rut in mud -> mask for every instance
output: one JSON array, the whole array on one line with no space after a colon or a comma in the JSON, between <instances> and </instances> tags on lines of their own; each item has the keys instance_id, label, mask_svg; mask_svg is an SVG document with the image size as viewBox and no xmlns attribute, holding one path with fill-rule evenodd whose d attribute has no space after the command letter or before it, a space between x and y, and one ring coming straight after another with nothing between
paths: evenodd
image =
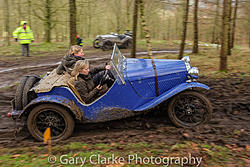
<instances>
[{"instance_id":1,"label":"rut in mud","mask_svg":"<svg viewBox=\"0 0 250 167\"><path fill-rule=\"evenodd\" d=\"M230 144L230 145L234 144L238 146L243 147L250 144L250 92L250 77L246 77L242 78L237 76L233 76L229 78L215 79L201 77L199 81L210 86L211 90L204 92L212 102L214 110L212 119L209 123L193 129L184 129L174 127L168 120L164 111L166 106L144 115L139 116L116 121L112 121L104 123L77 125L73 136L66 140L53 144L63 144L71 142L98 143L111 143L115 142L128 143L142 142L157 143L162 142L168 144L175 144L187 140L208 143L213 143L221 145ZM37 145L44 145L41 143L35 141L32 137L28 137L22 140L18 140L14 139L13 134L14 126L13 121L6 117L9 108L9 102L14 96L15 88L14 86L5 91L1 91L0 104L1 113L0 114L0 135L0 147L13 147Z\"/></svg>"}]
</instances>

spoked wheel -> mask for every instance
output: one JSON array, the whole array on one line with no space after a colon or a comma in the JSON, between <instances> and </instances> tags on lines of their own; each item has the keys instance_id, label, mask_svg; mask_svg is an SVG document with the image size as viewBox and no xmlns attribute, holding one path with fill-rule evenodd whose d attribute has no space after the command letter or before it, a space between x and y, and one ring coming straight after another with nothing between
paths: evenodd
<instances>
[{"instance_id":1,"label":"spoked wheel","mask_svg":"<svg viewBox=\"0 0 250 167\"><path fill-rule=\"evenodd\" d=\"M187 91L174 96L169 105L168 114L170 119L176 126L181 127L188 128L196 126L206 122L210 120L212 115L212 107L210 102L205 96L198 92L194 91Z\"/></svg>"},{"instance_id":2,"label":"spoked wheel","mask_svg":"<svg viewBox=\"0 0 250 167\"><path fill-rule=\"evenodd\" d=\"M28 129L31 135L36 139L40 141L43 141L43 135L46 129L50 127L51 131L51 139L55 141L57 141L68 138L72 134L74 129L75 123L72 117L63 107L53 104L43 104L34 108L29 114L27 123L28 125Z\"/></svg>"}]
</instances>

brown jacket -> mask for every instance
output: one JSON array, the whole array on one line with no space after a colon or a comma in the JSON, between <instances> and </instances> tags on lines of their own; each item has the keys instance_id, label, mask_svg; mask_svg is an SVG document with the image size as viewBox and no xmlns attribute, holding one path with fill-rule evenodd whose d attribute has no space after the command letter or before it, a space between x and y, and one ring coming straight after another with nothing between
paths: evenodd
<instances>
[{"instance_id":1,"label":"brown jacket","mask_svg":"<svg viewBox=\"0 0 250 167\"><path fill-rule=\"evenodd\" d=\"M82 99L85 103L90 103L92 102L100 96L106 92L107 91L105 91L107 87L104 86L101 90L98 90L95 86L92 78L91 73L95 73L101 70L103 70L106 68L104 67L99 67L92 70L90 71L92 72L87 75L80 74L78 77L78 79L74 82L74 86L79 93Z\"/></svg>"}]
</instances>

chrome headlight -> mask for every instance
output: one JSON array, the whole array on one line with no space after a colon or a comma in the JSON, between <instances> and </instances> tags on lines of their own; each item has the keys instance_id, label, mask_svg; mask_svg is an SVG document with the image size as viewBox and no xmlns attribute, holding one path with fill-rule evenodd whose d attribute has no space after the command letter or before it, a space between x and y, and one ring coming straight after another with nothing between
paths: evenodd
<instances>
[{"instance_id":1,"label":"chrome headlight","mask_svg":"<svg viewBox=\"0 0 250 167\"><path fill-rule=\"evenodd\" d=\"M189 71L190 67L191 68L190 64L190 60L189 56L186 56L184 57L180 60L184 61L187 71Z\"/></svg>"},{"instance_id":2,"label":"chrome headlight","mask_svg":"<svg viewBox=\"0 0 250 167\"><path fill-rule=\"evenodd\" d=\"M196 67L191 67L188 71L189 74L191 75L198 76L199 72L198 68Z\"/></svg>"},{"instance_id":3,"label":"chrome headlight","mask_svg":"<svg viewBox=\"0 0 250 167\"><path fill-rule=\"evenodd\" d=\"M192 67L190 64L190 60L189 56L186 56L184 57L180 60L184 61L187 71L191 78L195 79L199 78L198 77L199 72L197 67ZM189 81L191 81L190 79Z\"/></svg>"}]
</instances>

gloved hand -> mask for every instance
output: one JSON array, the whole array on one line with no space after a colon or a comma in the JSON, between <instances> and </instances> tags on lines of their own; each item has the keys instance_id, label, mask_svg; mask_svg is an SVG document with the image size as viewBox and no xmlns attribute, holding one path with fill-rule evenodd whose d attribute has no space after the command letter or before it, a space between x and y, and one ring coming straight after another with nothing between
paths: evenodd
<instances>
[{"instance_id":1,"label":"gloved hand","mask_svg":"<svg viewBox=\"0 0 250 167\"><path fill-rule=\"evenodd\" d=\"M16 37L15 39L16 43L18 40Z\"/></svg>"},{"instance_id":2,"label":"gloved hand","mask_svg":"<svg viewBox=\"0 0 250 167\"><path fill-rule=\"evenodd\" d=\"M31 40L31 42L34 42L34 40Z\"/></svg>"}]
</instances>

